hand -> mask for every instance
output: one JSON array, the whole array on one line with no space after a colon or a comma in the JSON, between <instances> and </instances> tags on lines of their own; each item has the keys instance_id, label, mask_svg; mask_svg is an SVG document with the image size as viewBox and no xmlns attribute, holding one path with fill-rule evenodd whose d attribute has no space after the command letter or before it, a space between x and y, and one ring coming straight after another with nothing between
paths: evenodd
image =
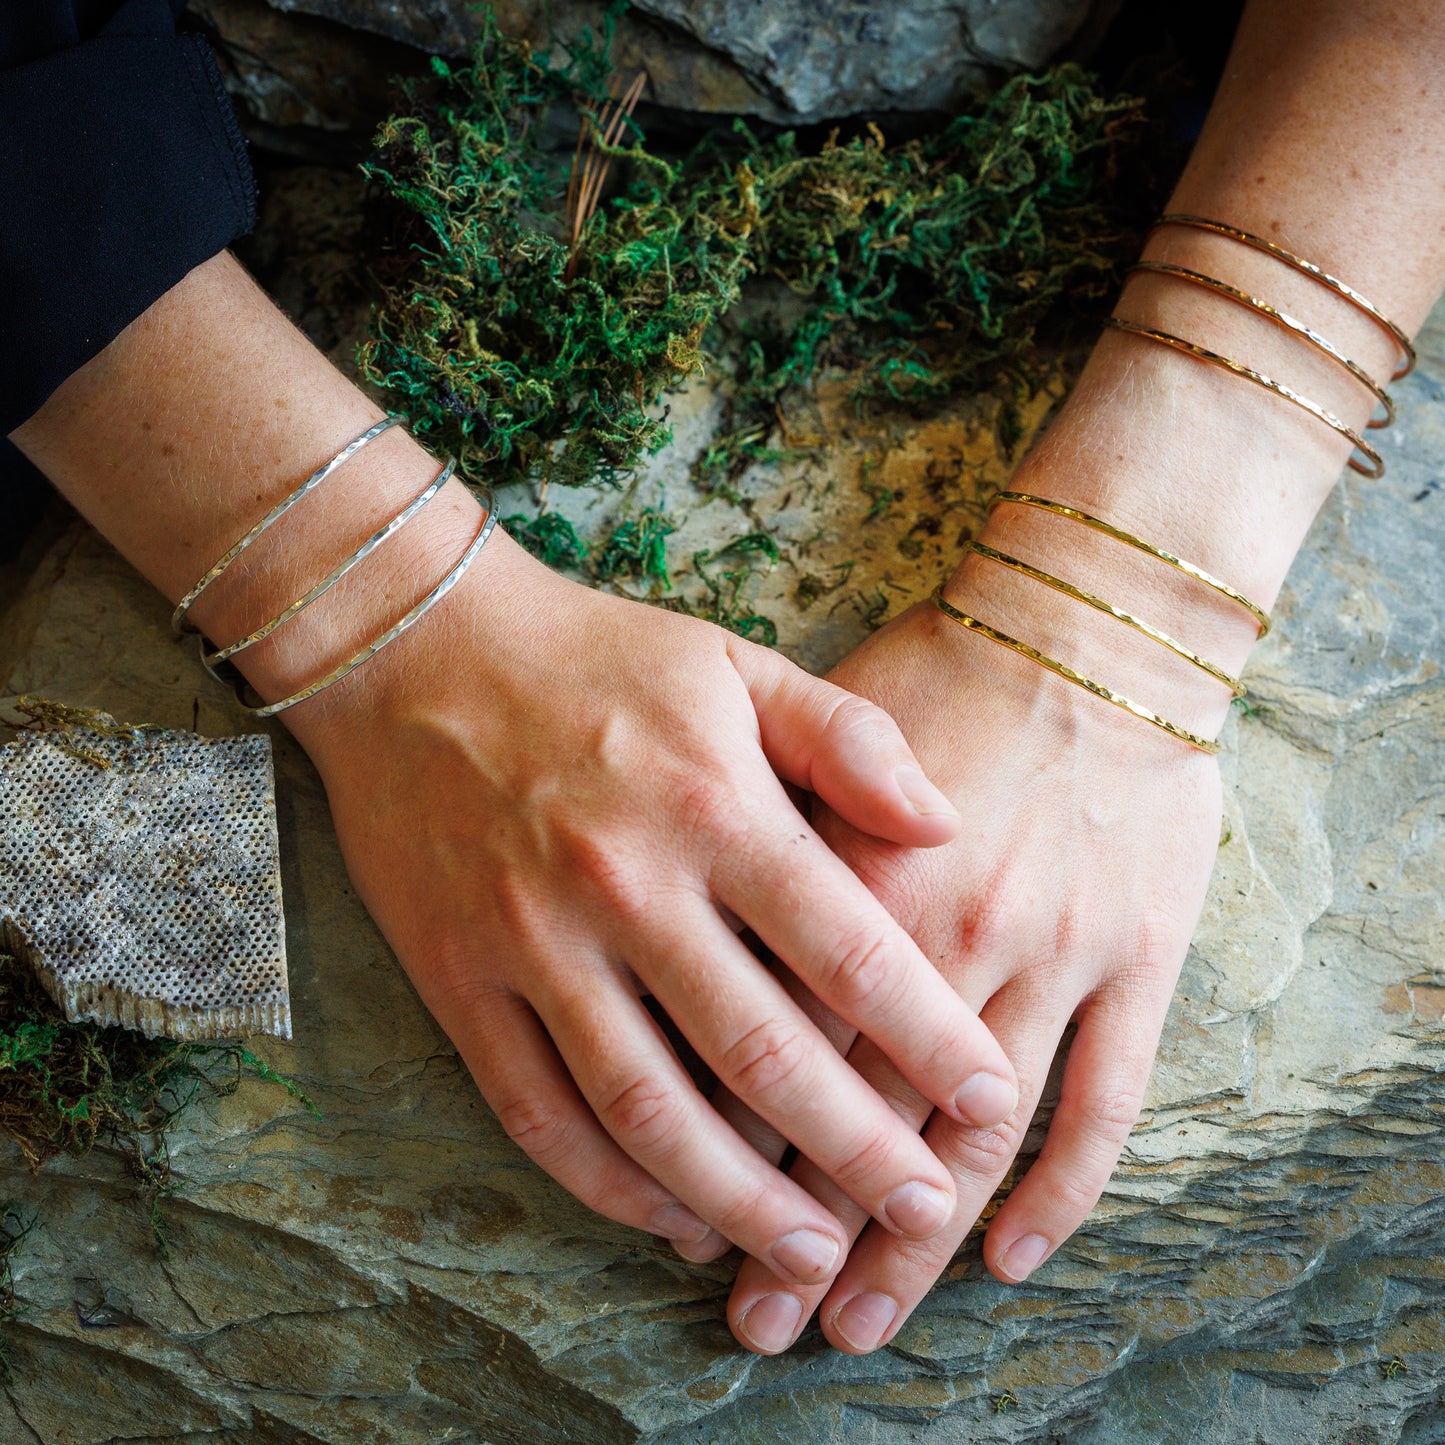
<instances>
[{"instance_id":1,"label":"hand","mask_svg":"<svg viewBox=\"0 0 1445 1445\"><path fill-rule=\"evenodd\" d=\"M753 1261L744 1262L728 1310L734 1333L748 1348L773 1353L789 1346L816 1307L829 1342L850 1353L864 1353L891 1339L943 1270L1014 1162L1066 1026L1077 1023L1056 1112L1040 1157L1009 1195L987 1230L983 1254L994 1275L1007 1282L1024 1279L1086 1218L1105 1186L1140 1107L1166 1010L1204 898L1219 835L1221 786L1215 762L921 604L888 625L843 662L831 678L890 710L931 775L963 811L965 826L953 842L924 852L868 837L820 807L817 826L990 1027L1019 1072L1020 1107L997 1129L970 1128L936 1112L873 1045L836 1021L824 1025L858 1072L923 1136L955 1176L958 1206L947 1227L923 1243L901 1241L873 1227L808 1158L791 1172L860 1239L832 1285L793 1288ZM995 594L969 608L1017 637L1070 626L1058 608L1010 624ZM719 1105L772 1158L781 1157L778 1141L731 1100ZM961 606L971 602L966 581L948 589ZM1101 618L1078 622L1098 646ZM997 582L971 565L965 576ZM1149 698L1143 676L1131 695Z\"/></svg>"},{"instance_id":2,"label":"hand","mask_svg":"<svg viewBox=\"0 0 1445 1445\"><path fill-rule=\"evenodd\" d=\"M817 996L867 1035L947 1117L993 1123L1011 1112L1017 1095L1008 1061L974 1014L795 809L777 775L816 792L860 829L923 847L952 838L959 824L882 711L707 623L595 592L553 575L499 533L446 605L356 676L365 684L292 723L323 774L346 859L362 898L509 1133L545 1170L595 1210L673 1240L694 1257L717 1253L724 1235L784 1277L813 1283L831 1278L847 1241L834 1215L739 1138L694 1086L640 998L651 995L720 1078L823 1168L844 1196L892 1232L925 1238L954 1212L952 1177L923 1142L849 1067L733 932L727 914L753 930Z\"/></svg>"}]
</instances>

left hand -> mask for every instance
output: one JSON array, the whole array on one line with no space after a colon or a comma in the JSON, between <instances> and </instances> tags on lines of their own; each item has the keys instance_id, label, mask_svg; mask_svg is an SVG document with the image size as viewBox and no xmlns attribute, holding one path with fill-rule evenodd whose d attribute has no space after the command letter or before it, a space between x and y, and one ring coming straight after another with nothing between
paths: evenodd
<instances>
[{"instance_id":1,"label":"left hand","mask_svg":"<svg viewBox=\"0 0 1445 1445\"><path fill-rule=\"evenodd\" d=\"M754 1260L744 1261L729 1305L729 1323L742 1344L766 1354L788 1348L816 1307L829 1342L853 1354L888 1343L942 1272L1015 1161L1067 1025L1078 1023L1051 1128L1040 1156L993 1218L983 1244L988 1268L1004 1282L1022 1281L1079 1226L1099 1199L1139 1112L1167 1008L1205 896L1219 836L1222 790L1216 762L986 638L966 632L926 602L900 616L843 661L830 679L882 705L897 720L925 769L962 812L966 826L954 842L926 851L871 839L820 807L816 825L831 847L853 867L997 1036L1017 1071L1022 1096L1014 1115L993 1129L968 1128L934 1111L874 1046L834 1018L826 1026L855 1069L927 1138L956 1180L958 1206L945 1230L922 1243L889 1236L805 1158L792 1171L857 1239L834 1282L812 1289L784 1283ZM782 1144L731 1099L723 1110L772 1159ZM1077 623L1097 655L1099 618ZM1014 636L1037 636L1039 629L998 620ZM1074 625L1059 610L1051 637ZM998 606L980 601L977 616L998 617ZM968 595L954 584L948 595L967 607Z\"/></svg>"}]
</instances>

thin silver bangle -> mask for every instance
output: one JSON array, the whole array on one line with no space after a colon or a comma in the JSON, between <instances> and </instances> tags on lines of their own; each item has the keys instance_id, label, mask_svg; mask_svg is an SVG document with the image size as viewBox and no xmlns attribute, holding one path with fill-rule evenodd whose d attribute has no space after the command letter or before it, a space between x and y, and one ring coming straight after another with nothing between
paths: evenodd
<instances>
[{"instance_id":1,"label":"thin silver bangle","mask_svg":"<svg viewBox=\"0 0 1445 1445\"><path fill-rule=\"evenodd\" d=\"M317 681L297 692L274 703L246 709L254 716L261 718L271 717L312 697L338 682L407 630L452 590L486 543L496 524L495 504L491 494L486 495L487 514L478 534L453 568L434 589L398 621L354 656Z\"/></svg>"},{"instance_id":2,"label":"thin silver bangle","mask_svg":"<svg viewBox=\"0 0 1445 1445\"><path fill-rule=\"evenodd\" d=\"M171 618L172 631L178 636L197 629L187 623L187 614L200 597L245 550L294 505L323 482L365 445L394 425L406 424L408 419L404 414L391 414L351 440L334 456L266 515L216 562L206 572L178 603Z\"/></svg>"},{"instance_id":3,"label":"thin silver bangle","mask_svg":"<svg viewBox=\"0 0 1445 1445\"><path fill-rule=\"evenodd\" d=\"M260 642L299 613L325 593L351 570L370 555L433 498L451 476L455 466L455 458L449 458L439 475L398 514L328 575L274 618L255 631L228 646L204 654L203 663L211 671L222 662Z\"/></svg>"}]
</instances>

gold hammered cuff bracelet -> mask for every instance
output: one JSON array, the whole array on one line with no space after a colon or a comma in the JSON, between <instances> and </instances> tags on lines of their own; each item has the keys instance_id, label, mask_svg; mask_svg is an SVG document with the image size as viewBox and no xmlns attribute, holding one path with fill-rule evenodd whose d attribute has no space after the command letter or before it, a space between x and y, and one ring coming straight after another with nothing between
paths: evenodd
<instances>
[{"instance_id":1,"label":"gold hammered cuff bracelet","mask_svg":"<svg viewBox=\"0 0 1445 1445\"><path fill-rule=\"evenodd\" d=\"M1078 686L1199 750L1209 754L1217 754L1220 746L1218 742L1203 737L1165 719L1144 707L1027 644L997 630L955 607L943 597L941 584L932 595L932 600L945 616L969 630L1011 649L1065 680Z\"/></svg>"},{"instance_id":2,"label":"gold hammered cuff bracelet","mask_svg":"<svg viewBox=\"0 0 1445 1445\"><path fill-rule=\"evenodd\" d=\"M1220 745L1170 721L1060 661L958 609L943 597L941 585L931 596L937 608L952 621L1031 660L1056 675L1205 753L1216 754ZM1015 504L1038 508L1084 525L1170 565L1242 607L1253 617L1260 637L1269 629L1269 618L1263 609L1233 588L1202 569L1112 523L1068 505L1028 493L1005 490L996 497L993 506ZM1054 575L975 540L970 550L1123 622L1178 655L1229 688L1235 698L1246 695L1242 682L1146 621Z\"/></svg>"},{"instance_id":3,"label":"gold hammered cuff bracelet","mask_svg":"<svg viewBox=\"0 0 1445 1445\"><path fill-rule=\"evenodd\" d=\"M1385 464L1379 452L1334 413L1272 377L1178 335L1113 316L1106 321L1108 328L1147 339L1221 368L1292 403L1349 440L1354 449L1349 466L1371 480L1384 476ZM1407 334L1358 291L1308 260L1278 244L1247 231L1208 218L1172 212L1161 217L1152 228L1181 227L1213 233L1259 251L1306 276L1349 303L1385 332L1400 352L1401 359L1390 380L1406 377L1416 364L1416 352ZM1215 277L1172 263L1142 260L1131 267L1128 274L1158 274L1204 288L1262 316L1296 336L1335 362L1368 389L1382 413L1369 419L1366 430L1392 424L1396 409L1382 385L1317 331L1265 301Z\"/></svg>"},{"instance_id":4,"label":"gold hammered cuff bracelet","mask_svg":"<svg viewBox=\"0 0 1445 1445\"><path fill-rule=\"evenodd\" d=\"M1200 656L1153 625L1056 576L974 540L968 549L1110 616L1157 642L1229 688L1234 697L1244 697L1246 690L1241 681Z\"/></svg>"},{"instance_id":5,"label":"gold hammered cuff bracelet","mask_svg":"<svg viewBox=\"0 0 1445 1445\"><path fill-rule=\"evenodd\" d=\"M1205 289L1268 319L1330 359L1369 391L1379 410L1366 424L1366 430L1388 426L1395 420L1395 406L1381 384L1316 330L1264 300L1215 277L1173 263L1140 260L1129 273L1154 273ZM1348 439L1355 450L1348 464L1372 480L1385 474L1384 460L1360 433L1331 412L1284 383L1182 336L1113 316L1106 321L1107 327L1158 343L1225 370L1291 402ZM1055 675L1205 753L1217 753L1219 744L1166 719L1025 642L1004 633L946 601L941 585L931 596L935 606L951 621L1019 654ZM1177 226L1212 232L1262 252L1314 280L1355 307L1389 335L1402 357L1390 380L1398 380L1412 371L1417 357L1408 335L1354 288L1278 244L1221 222L1181 212L1161 216L1154 227ZM1163 646L1230 689L1235 698L1245 695L1244 684L1152 624L1057 576L976 540L968 544L972 552L1116 619ZM1270 629L1266 612L1235 589L1200 568L1114 524L1073 507L1029 493L1004 490L993 504L1015 504L1042 509L1090 528L1172 566L1251 613L1260 638Z\"/></svg>"},{"instance_id":6,"label":"gold hammered cuff bracelet","mask_svg":"<svg viewBox=\"0 0 1445 1445\"><path fill-rule=\"evenodd\" d=\"M1276 243L1249 232L1212 219L1181 213L1169 213L1160 217L1151 230L1169 226L1198 229L1218 234L1264 253L1314 280L1347 301L1385 331L1400 351L1402 360L1389 380L1400 380L1414 369L1417 359L1416 351L1406 332L1357 291L1318 266Z\"/></svg>"}]
</instances>

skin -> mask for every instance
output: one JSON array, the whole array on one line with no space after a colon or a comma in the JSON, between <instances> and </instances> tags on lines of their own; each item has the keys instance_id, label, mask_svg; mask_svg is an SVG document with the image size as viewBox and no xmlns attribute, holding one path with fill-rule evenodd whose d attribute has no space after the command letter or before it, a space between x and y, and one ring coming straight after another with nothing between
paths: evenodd
<instances>
[{"instance_id":1,"label":"skin","mask_svg":"<svg viewBox=\"0 0 1445 1445\"><path fill-rule=\"evenodd\" d=\"M1064 1027L1079 1026L1045 1151L990 1224L984 1256L1001 1279L1022 1279L1081 1222L1099 1196L1136 1114L1165 1010L1207 886L1221 811L1215 763L921 606L903 615L843 663L831 685L699 622L605 596L555 577L499 532L455 591L418 626L337 687L285 716L322 775L359 893L511 1135L565 1186L607 1216L669 1237L691 1258L747 1251L728 1317L750 1349L785 1349L815 1308L832 1343L855 1353L888 1342L948 1261L1015 1156ZM224 254L196 269L63 386L13 439L172 601L261 514L377 415ZM1273 235L1354 283L1413 330L1445 281L1443 28L1430 1L1258 0L1248 11L1230 71L1174 204ZM1337 435L1270 395L1145 341L1109 334L1016 485L1103 514L1201 564L1268 606L1346 455ZM336 474L325 505L297 507L201 600L195 619L221 642L246 634L372 533L434 475L437 463L394 428ZM457 484L315 606L243 657L262 695L276 699L349 656L428 590L478 531L478 505ZM975 556L948 583L952 601L1207 736L1223 721L1226 691L1144 639ZM1236 672L1255 634L1247 614L1184 578L1056 518L1006 507L984 538L1128 606ZM1369 410L1353 383L1254 316L1152 276L1131 281L1120 310L1281 374L1358 426ZM1310 320L1377 376L1395 361L1377 329L1308 281L1216 238L1164 231L1147 254L1218 274ZM710 1104L689 1083L640 1000L659 1001L728 1087ZM735 938L744 923L782 960L770 973ZM790 804L784 781L816 794L812 824ZM790 1177L777 1170L785 1138L801 1151Z\"/></svg>"},{"instance_id":2,"label":"skin","mask_svg":"<svg viewBox=\"0 0 1445 1445\"><path fill-rule=\"evenodd\" d=\"M929 1099L954 1117L992 1123L1012 1112L1018 1092L1005 1054L914 943L795 808L783 783L811 790L866 832L924 848L954 837L960 823L881 710L710 624L598 593L554 575L498 530L456 588L415 627L340 684L283 715L324 779L344 854L360 895L511 1136L562 1184L607 1216L708 1253L730 1240L795 1281L829 1279L847 1240L834 1214L745 1143L694 1085L641 1000L650 993L728 1087L830 1172L847 1195L891 1230L923 1238L953 1213L953 1179L920 1137L866 1086L733 930L746 924L797 971L798 982L878 1043ZM174 602L263 513L380 414L289 322L227 253L193 272L59 389L13 437L87 517ZM393 516L434 477L439 464L396 427L363 449L242 557L195 605L194 621L221 642L249 634ZM262 695L277 700L346 659L429 591L478 533L483 512L455 481L365 564L239 660Z\"/></svg>"},{"instance_id":3,"label":"skin","mask_svg":"<svg viewBox=\"0 0 1445 1445\"><path fill-rule=\"evenodd\" d=\"M825 808L815 817L822 835L868 883L1004 1044L1022 1083L1019 1109L994 1130L963 1127L932 1110L866 1039L813 1011L859 1073L917 1128L954 1174L959 1205L948 1227L925 1242L899 1241L870 1226L806 1157L792 1171L856 1236L848 1261L830 1286L786 1288L753 1260L742 1264L728 1312L739 1341L765 1354L787 1349L815 1310L830 1343L857 1354L890 1342L943 1270L1014 1162L1067 1024L1078 1024L1045 1146L989 1224L982 1249L987 1266L1003 1282L1023 1280L1081 1224L1098 1200L1138 1114L1167 1007L1205 896L1221 826L1217 763L924 606L905 612L844 661L831 678L887 708L966 821L957 839L927 852L866 838ZM1208 123L1167 210L1221 218L1320 262L1413 333L1445 285L1445 21L1437 5L1390 0L1369 4L1257 0L1248 8ZM1247 382L1143 339L1106 331L1069 403L1010 485L1105 517L1203 566L1267 608L1274 601L1301 540L1348 456L1349 446L1319 421ZM965 560L945 588L953 603L1206 737L1215 735L1229 703L1228 689L1116 622L975 555ZM1015 505L994 511L981 539L1140 614L1237 676L1256 634L1248 613L1169 568L1069 522ZM1115 314L1189 338L1291 384L1359 429L1370 413L1370 396L1341 370L1259 316L1180 281L1140 275L1129 282ZM1310 323L1378 378L1389 378L1399 354L1377 326L1314 282L1229 240L1169 227L1153 235L1144 254L1220 277ZM768 1127L726 1098L720 1106L769 1158L780 1157Z\"/></svg>"}]
</instances>

